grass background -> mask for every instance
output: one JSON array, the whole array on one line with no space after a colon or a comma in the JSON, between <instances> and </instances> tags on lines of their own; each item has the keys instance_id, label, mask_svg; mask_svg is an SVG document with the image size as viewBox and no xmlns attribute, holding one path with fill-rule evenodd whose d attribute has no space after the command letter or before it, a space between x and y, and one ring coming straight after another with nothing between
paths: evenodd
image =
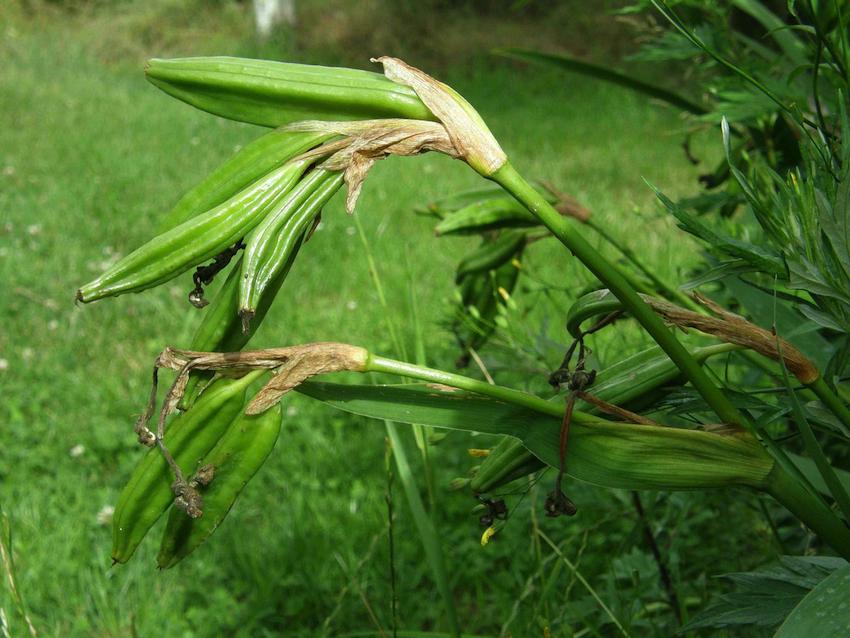
<instances>
[{"instance_id":1,"label":"grass background","mask_svg":"<svg viewBox=\"0 0 850 638\"><path fill-rule=\"evenodd\" d=\"M150 362L165 345L186 345L200 316L185 301L190 277L144 293L75 308L75 288L145 240L180 195L261 130L213 118L166 97L144 81L140 63L145 57L212 53L269 56L312 62L363 62L376 53L410 53L412 61L438 72L477 107L522 173L551 180L581 201L670 281L680 281L696 254L656 205L644 178L673 194L689 192L700 169L685 162L680 148L683 125L676 114L623 91L574 77L487 59L487 46L537 43L614 56L621 51L623 31L600 12L558 32L546 16L494 17L489 39L462 35L489 32L469 15L453 13L439 52L400 36L392 19L380 30L339 18L347 3L306 3L300 37L260 45L253 40L246 8L232 3L96 3L68 11L51 4L11 2L0 9L0 270L0 428L0 501L12 524L18 583L36 626L45 636L317 636L390 626L383 425L324 409L296 395L286 400L284 431L273 455L213 538L178 568L162 573L153 568L159 525L128 566L109 569L110 529L98 514L112 504L141 452L130 429L147 393ZM479 183L468 167L443 157L381 161L364 188L357 212L371 244L392 310L385 316L378 304L360 242L338 199L325 211L322 226L301 255L255 343L264 346L336 339L392 354L385 321L394 321L410 343L410 294L415 295L425 329L429 364L450 367L457 353L443 322L449 313L454 265L474 240L433 238L430 221L411 214L414 205ZM544 491L508 501L515 513L506 529L484 550L470 494L447 491L448 482L474 464L464 451L489 442L454 434L432 449L438 491L434 518L441 534L462 624L469 633L528 635L610 635L604 616L567 567L550 553L535 551L529 508L541 509ZM581 511L577 519L539 521L629 629L639 635L669 635L672 621L626 494L571 485ZM716 587L706 576L756 563L767 532L754 510L754 496L732 500L721 494L647 495L645 499L683 598L696 609ZM439 630L441 609L400 489L395 492L400 627ZM539 242L525 259L528 270L557 289L562 309L591 279L567 254L551 242ZM562 316L556 306L522 302L512 322L521 338L563 341ZM597 343L597 357L607 361L638 343L640 336L627 332ZM4 587L0 599L15 636L24 632ZM308 41L325 25L348 25L326 44ZM508 383L525 384L496 354L485 352ZM697 139L697 154L717 157L714 134ZM371 35L363 49L355 47L357 27ZM589 35L620 34L605 47Z\"/></svg>"}]
</instances>

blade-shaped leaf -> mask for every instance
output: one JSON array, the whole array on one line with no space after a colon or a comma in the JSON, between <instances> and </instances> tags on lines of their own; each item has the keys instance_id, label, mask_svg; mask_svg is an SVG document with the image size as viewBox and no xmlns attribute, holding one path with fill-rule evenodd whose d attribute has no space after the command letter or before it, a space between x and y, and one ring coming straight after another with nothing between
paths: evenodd
<instances>
[{"instance_id":1,"label":"blade-shaped leaf","mask_svg":"<svg viewBox=\"0 0 850 638\"><path fill-rule=\"evenodd\" d=\"M795 638L803 636L818 636L818 638L835 638L844 637L850 634L850 575L850 565L846 565L822 581L804 597L800 603L796 606L776 633L774 638Z\"/></svg>"},{"instance_id":2,"label":"blade-shaped leaf","mask_svg":"<svg viewBox=\"0 0 850 638\"><path fill-rule=\"evenodd\" d=\"M711 605L696 616L684 627L683 631L705 628L716 628L751 625L763 627L772 627L779 624L811 590L827 579L831 573L847 564L843 559L827 557L804 557L782 556L779 565L748 572L726 574L721 577L735 583L735 590L731 593L719 596ZM821 636L819 632L812 632L810 636Z\"/></svg>"},{"instance_id":3,"label":"blade-shaped leaf","mask_svg":"<svg viewBox=\"0 0 850 638\"><path fill-rule=\"evenodd\" d=\"M509 48L494 50L496 55L517 59L537 64L552 65L557 67L618 85L668 103L687 112L699 115L707 113L707 109L692 101L671 91L606 67L587 62L565 55L548 54L535 51Z\"/></svg>"},{"instance_id":4,"label":"blade-shaped leaf","mask_svg":"<svg viewBox=\"0 0 850 638\"><path fill-rule=\"evenodd\" d=\"M572 423L567 456L567 473L577 479L606 487L630 489L687 490L739 485L763 487L773 464L758 444L737 436L666 427L600 422L590 424ZM486 397L434 384L384 385L343 385L310 381L299 386L298 391L341 410L373 418L483 433L510 435L520 439L528 449L546 463L554 467L559 463L558 443L561 419Z\"/></svg>"}]
</instances>

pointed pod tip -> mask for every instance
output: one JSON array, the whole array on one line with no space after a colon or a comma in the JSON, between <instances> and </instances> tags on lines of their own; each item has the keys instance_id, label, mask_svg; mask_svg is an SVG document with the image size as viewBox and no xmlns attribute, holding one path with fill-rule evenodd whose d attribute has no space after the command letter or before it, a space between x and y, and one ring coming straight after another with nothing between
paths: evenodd
<instances>
[{"instance_id":1,"label":"pointed pod tip","mask_svg":"<svg viewBox=\"0 0 850 638\"><path fill-rule=\"evenodd\" d=\"M250 330L250 325L252 320L255 315L255 311L248 309L240 309L239 314L241 321L241 325L243 334L249 334Z\"/></svg>"},{"instance_id":2,"label":"pointed pod tip","mask_svg":"<svg viewBox=\"0 0 850 638\"><path fill-rule=\"evenodd\" d=\"M178 562L174 560L174 557L167 558L157 556L156 563L158 570L162 571L168 569Z\"/></svg>"}]
</instances>

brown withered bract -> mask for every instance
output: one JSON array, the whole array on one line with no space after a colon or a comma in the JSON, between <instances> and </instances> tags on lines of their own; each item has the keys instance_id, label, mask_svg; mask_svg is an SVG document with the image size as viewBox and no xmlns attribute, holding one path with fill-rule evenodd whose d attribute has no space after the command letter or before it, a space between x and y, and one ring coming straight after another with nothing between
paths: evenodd
<instances>
[{"instance_id":1,"label":"brown withered bract","mask_svg":"<svg viewBox=\"0 0 850 638\"><path fill-rule=\"evenodd\" d=\"M692 328L715 336L724 341L746 347L776 361L782 361L788 370L803 384L811 384L819 378L819 373L815 365L793 345L770 331L753 324L742 317L726 310L703 295L695 292L694 299L718 316L716 318L685 309L665 300L642 295L647 304L667 322L681 328Z\"/></svg>"}]
</instances>

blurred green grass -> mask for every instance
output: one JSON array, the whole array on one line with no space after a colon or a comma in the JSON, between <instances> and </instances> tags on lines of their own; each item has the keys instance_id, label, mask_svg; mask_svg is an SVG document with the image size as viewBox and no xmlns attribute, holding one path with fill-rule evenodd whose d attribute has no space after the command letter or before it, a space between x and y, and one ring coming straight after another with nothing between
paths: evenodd
<instances>
[{"instance_id":1,"label":"blurred green grass","mask_svg":"<svg viewBox=\"0 0 850 638\"><path fill-rule=\"evenodd\" d=\"M105 61L90 29L78 30L48 18L3 31L0 54L6 61L0 79L0 281L0 342L3 444L0 448L0 502L13 523L19 585L43 636L116 636L319 635L328 616L328 635L372 626L363 601L368 601L385 628L389 623L383 425L333 413L296 396L286 400L284 432L275 452L211 542L173 571L157 573L153 561L159 525L129 566L109 569L110 530L97 516L113 502L140 453L130 427L147 393L150 362L165 345L185 345L200 317L185 301L189 276L159 289L78 308L72 303L75 288L149 236L158 219L187 189L260 130L210 117L162 95L144 81L141 68L122 59ZM691 189L698 171L682 160L680 125L675 113L655 107L630 94L581 79L522 67L479 65L448 70L444 78L476 105L519 169L527 175L549 179L581 201L672 282L694 261L693 249L655 205L643 177L674 195ZM454 265L473 240L433 238L429 221L411 214L414 205L478 183L467 167L438 156L380 162L367 183L357 209L381 270L393 320L410 342L408 286L412 285L425 327L430 364L450 366L456 355L452 338L439 323L448 315ZM336 200L325 212L322 226L301 255L255 345L278 345L325 340L348 341L391 355L391 346L353 223ZM496 633L535 565L526 530L530 498L523 503L501 538L482 551L470 496L446 491L446 484L472 464L463 450L483 444L455 434L433 450L438 489L438 521L465 630ZM433 606L429 573L399 492L396 496L401 626L431 628L441 613ZM588 510L575 523L545 522L544 529L559 540L589 543L590 574L609 574L613 551L632 527L618 515L615 504ZM562 304L591 280L555 243L542 241L531 249L527 266L546 280L567 288ZM208 43L188 39L184 51L252 52L242 39L224 29ZM527 317L528 329L562 340L562 317L537 309ZM603 360L641 339L632 333L597 348ZM594 614L575 591L574 621L579 626ZM580 505L599 499L601 492L577 487ZM0 600L14 627L21 628L3 589ZM714 158L713 141L703 139L696 149ZM373 552L351 582L349 574L372 546ZM625 615L633 601L612 602ZM591 529L606 529L608 536L586 537Z\"/></svg>"}]
</instances>

